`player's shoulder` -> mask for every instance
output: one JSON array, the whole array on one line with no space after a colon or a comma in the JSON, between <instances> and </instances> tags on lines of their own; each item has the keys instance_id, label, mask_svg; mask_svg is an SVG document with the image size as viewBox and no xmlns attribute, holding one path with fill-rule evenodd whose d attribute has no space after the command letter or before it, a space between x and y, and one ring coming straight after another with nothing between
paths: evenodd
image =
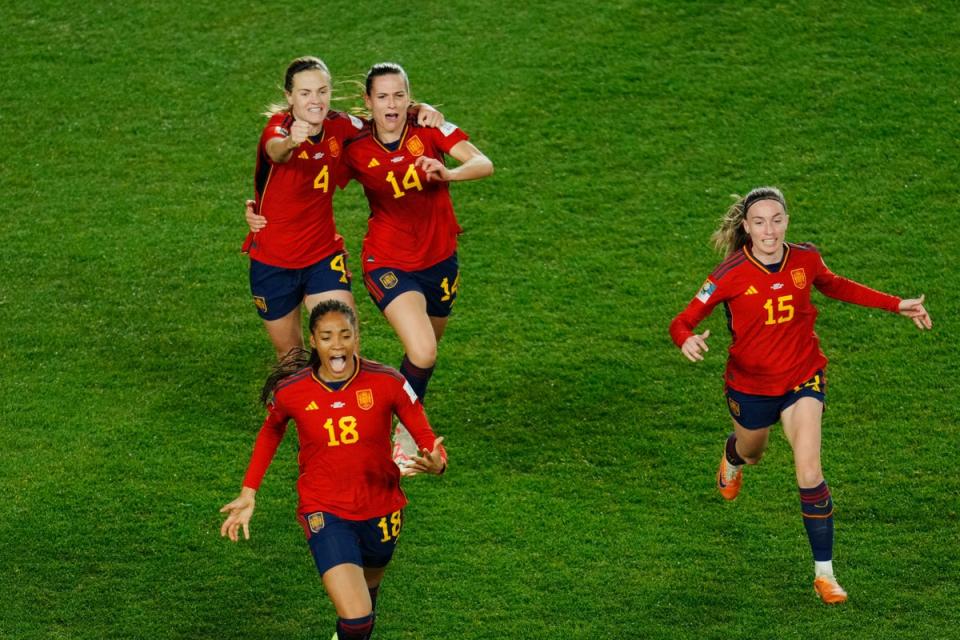
<instances>
[{"instance_id":1,"label":"player's shoulder","mask_svg":"<svg viewBox=\"0 0 960 640\"><path fill-rule=\"evenodd\" d=\"M312 379L312 372L311 367L307 366L278 381L273 392L274 397L278 396L282 393L286 394L295 391L297 387Z\"/></svg>"},{"instance_id":2,"label":"player's shoulder","mask_svg":"<svg viewBox=\"0 0 960 640\"><path fill-rule=\"evenodd\" d=\"M803 243L788 243L787 244L792 250L803 253L808 253L819 254L820 252L819 248L812 243L805 242Z\"/></svg>"},{"instance_id":3,"label":"player's shoulder","mask_svg":"<svg viewBox=\"0 0 960 640\"><path fill-rule=\"evenodd\" d=\"M360 369L361 373L372 376L379 376L398 381L403 381L404 377L394 368L384 364L371 360L360 358Z\"/></svg>"},{"instance_id":4,"label":"player's shoulder","mask_svg":"<svg viewBox=\"0 0 960 640\"><path fill-rule=\"evenodd\" d=\"M358 119L361 125L345 142L345 146L348 148L352 147L357 148L362 147L364 143L369 144L373 141L372 135L373 133L372 123L368 120L362 119Z\"/></svg>"},{"instance_id":5,"label":"player's shoulder","mask_svg":"<svg viewBox=\"0 0 960 640\"><path fill-rule=\"evenodd\" d=\"M285 136L289 135L289 129L293 122L293 117L291 113L287 111L279 111L269 116L264 129L271 133L278 133ZM276 130L271 132L271 129Z\"/></svg>"},{"instance_id":6,"label":"player's shoulder","mask_svg":"<svg viewBox=\"0 0 960 640\"><path fill-rule=\"evenodd\" d=\"M749 262L742 248L729 255L718 265L714 269L709 276L712 281L718 282L726 276L735 271L739 267Z\"/></svg>"},{"instance_id":7,"label":"player's shoulder","mask_svg":"<svg viewBox=\"0 0 960 640\"><path fill-rule=\"evenodd\" d=\"M461 130L456 124L448 121L438 127L428 127L417 123L415 117L408 120L409 131L411 135L416 134L430 139L441 140L453 136L467 138L466 133Z\"/></svg>"},{"instance_id":8,"label":"player's shoulder","mask_svg":"<svg viewBox=\"0 0 960 640\"><path fill-rule=\"evenodd\" d=\"M344 130L353 134L360 132L365 125L365 121L349 113L332 110L328 112L325 121L325 125L329 125Z\"/></svg>"}]
</instances>

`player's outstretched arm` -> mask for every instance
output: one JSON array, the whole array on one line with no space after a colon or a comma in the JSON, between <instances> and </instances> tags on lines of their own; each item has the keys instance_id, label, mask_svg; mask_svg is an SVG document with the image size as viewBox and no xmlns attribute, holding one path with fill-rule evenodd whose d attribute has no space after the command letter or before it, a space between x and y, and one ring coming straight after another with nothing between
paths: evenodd
<instances>
[{"instance_id":1,"label":"player's outstretched arm","mask_svg":"<svg viewBox=\"0 0 960 640\"><path fill-rule=\"evenodd\" d=\"M414 164L425 173L427 181L438 181L447 182L480 179L492 175L494 171L493 163L476 147L468 141L462 140L452 147L448 154L462 164L449 170L441 160L425 156L419 156Z\"/></svg>"},{"instance_id":2,"label":"player's outstretched arm","mask_svg":"<svg viewBox=\"0 0 960 640\"><path fill-rule=\"evenodd\" d=\"M928 312L923 305L926 296L922 294L919 298L913 299L902 299L899 305L899 313L904 316L912 319L915 325L921 330L928 330L932 328L932 321Z\"/></svg>"},{"instance_id":3,"label":"player's outstretched arm","mask_svg":"<svg viewBox=\"0 0 960 640\"><path fill-rule=\"evenodd\" d=\"M228 536L233 543L238 541L238 530L242 527L244 535L244 539L249 540L249 523L255 508L255 490L248 487L243 487L240 494L237 498L220 509L220 513L230 513L220 528L221 537Z\"/></svg>"},{"instance_id":4,"label":"player's outstretched arm","mask_svg":"<svg viewBox=\"0 0 960 640\"><path fill-rule=\"evenodd\" d=\"M430 473L438 475L442 474L446 468L446 456L445 451L442 446L443 437L439 437L435 439L432 452L424 448L420 449L419 454L413 457L413 465L410 467L417 472Z\"/></svg>"},{"instance_id":5,"label":"player's outstretched arm","mask_svg":"<svg viewBox=\"0 0 960 640\"><path fill-rule=\"evenodd\" d=\"M255 233L263 229L267 223L266 217L260 215L255 212L255 201L250 199L245 201L245 219L250 229L250 231Z\"/></svg>"},{"instance_id":6,"label":"player's outstretched arm","mask_svg":"<svg viewBox=\"0 0 960 640\"><path fill-rule=\"evenodd\" d=\"M680 348L684 356L693 362L701 361L704 359L703 352L709 351L706 341L710 334L708 329L704 333L692 335L686 339Z\"/></svg>"}]
</instances>

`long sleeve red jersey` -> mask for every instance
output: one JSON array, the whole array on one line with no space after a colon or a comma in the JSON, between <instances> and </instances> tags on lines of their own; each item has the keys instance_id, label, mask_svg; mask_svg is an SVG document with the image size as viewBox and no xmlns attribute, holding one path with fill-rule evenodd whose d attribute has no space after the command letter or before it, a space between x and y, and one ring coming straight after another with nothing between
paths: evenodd
<instances>
[{"instance_id":1,"label":"long sleeve red jersey","mask_svg":"<svg viewBox=\"0 0 960 640\"><path fill-rule=\"evenodd\" d=\"M374 362L358 358L354 376L338 390L328 387L308 367L281 381L268 408L268 413L255 443L250 463L243 482L244 486L257 489L283 437L289 420L295 420L299 441L298 514L324 510L349 520L363 520L401 509L406 503L406 498L400 487L400 472L392 458L391 432L393 414L400 418L420 448L432 450L435 437L416 394L396 370Z\"/></svg>"},{"instance_id":2,"label":"long sleeve red jersey","mask_svg":"<svg viewBox=\"0 0 960 640\"><path fill-rule=\"evenodd\" d=\"M723 302L732 336L725 375L726 385L743 393L772 396L781 395L806 380L828 364L814 329L818 311L811 301L811 287L815 287L827 296L860 305L895 312L899 310L900 298L883 293L832 273L823 261L819 252L813 245L785 243L784 257L777 271L771 271L754 257L747 246L729 256L710 275L692 301L670 324L670 335L679 348L718 304Z\"/></svg>"}]
</instances>

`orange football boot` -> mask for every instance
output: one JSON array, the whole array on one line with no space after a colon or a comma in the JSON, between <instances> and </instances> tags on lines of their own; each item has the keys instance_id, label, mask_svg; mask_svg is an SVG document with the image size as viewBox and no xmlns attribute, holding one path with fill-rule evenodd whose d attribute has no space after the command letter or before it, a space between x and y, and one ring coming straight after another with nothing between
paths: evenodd
<instances>
[{"instance_id":1,"label":"orange football boot","mask_svg":"<svg viewBox=\"0 0 960 640\"><path fill-rule=\"evenodd\" d=\"M721 456L721 462L717 474L717 487L722 497L726 500L730 501L735 499L739 493L742 482L742 466L736 468L727 461L725 453Z\"/></svg>"},{"instance_id":2,"label":"orange football boot","mask_svg":"<svg viewBox=\"0 0 960 640\"><path fill-rule=\"evenodd\" d=\"M840 604L846 602L848 598L847 592L840 586L834 577L830 576L819 576L814 581L814 590L820 598L825 604Z\"/></svg>"}]
</instances>

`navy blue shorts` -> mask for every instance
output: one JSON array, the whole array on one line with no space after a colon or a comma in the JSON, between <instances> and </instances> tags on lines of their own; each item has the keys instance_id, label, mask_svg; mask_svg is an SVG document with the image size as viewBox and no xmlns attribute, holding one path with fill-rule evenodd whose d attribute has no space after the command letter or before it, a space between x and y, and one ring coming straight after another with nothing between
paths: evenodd
<instances>
[{"instance_id":1,"label":"navy blue shorts","mask_svg":"<svg viewBox=\"0 0 960 640\"><path fill-rule=\"evenodd\" d=\"M778 422L782 412L803 397L813 397L825 403L826 381L825 373L821 369L812 378L780 396L767 396L746 394L727 387L726 396L728 409L734 420L746 429L752 430L766 428Z\"/></svg>"},{"instance_id":2,"label":"navy blue shorts","mask_svg":"<svg viewBox=\"0 0 960 640\"><path fill-rule=\"evenodd\" d=\"M347 267L347 254L343 252L336 252L325 257L312 265L299 269L290 269L273 266L251 259L250 264L250 285L254 303L261 318L265 320L274 320L284 317L299 306L307 295L315 294L333 290L351 290L351 275Z\"/></svg>"},{"instance_id":3,"label":"navy blue shorts","mask_svg":"<svg viewBox=\"0 0 960 640\"><path fill-rule=\"evenodd\" d=\"M382 313L397 296L408 291L418 291L423 295L426 301L428 315L432 317L449 317L457 297L460 280L457 254L455 252L451 257L426 269L417 271L404 271L391 267L378 268L364 274L364 283L373 301Z\"/></svg>"},{"instance_id":4,"label":"navy blue shorts","mask_svg":"<svg viewBox=\"0 0 960 640\"><path fill-rule=\"evenodd\" d=\"M334 566L347 563L369 568L381 568L386 566L391 559L403 525L403 511L399 510L383 516L359 521L342 519L328 512L317 512L299 515L301 522L309 537L308 542L318 570L321 575Z\"/></svg>"}]
</instances>

